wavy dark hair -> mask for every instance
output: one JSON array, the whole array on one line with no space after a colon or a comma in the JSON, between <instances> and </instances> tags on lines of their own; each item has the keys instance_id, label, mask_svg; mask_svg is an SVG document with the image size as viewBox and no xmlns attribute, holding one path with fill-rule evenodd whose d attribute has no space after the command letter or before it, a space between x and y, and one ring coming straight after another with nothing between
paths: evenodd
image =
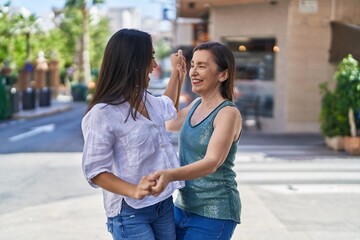
<instances>
[{"instance_id":1,"label":"wavy dark hair","mask_svg":"<svg viewBox=\"0 0 360 240\"><path fill-rule=\"evenodd\" d=\"M221 83L220 89L222 97L229 100L233 101L233 89L234 85L235 67L235 62L234 55L228 47L217 42L206 42L199 45L194 48L193 53L198 50L207 50L211 52L215 62L217 65L217 70L220 72L228 70L228 78Z\"/></svg>"},{"instance_id":2,"label":"wavy dark hair","mask_svg":"<svg viewBox=\"0 0 360 240\"><path fill-rule=\"evenodd\" d=\"M145 84L146 86L146 71L152 60L153 54L152 38L148 33L133 29L121 29L112 36L106 46L94 96L88 107L88 112L96 103L105 103L111 105L117 105L125 102L129 102L130 106L126 121L130 115L135 121L137 117L137 110L139 107L144 93L146 98Z\"/></svg>"}]
</instances>

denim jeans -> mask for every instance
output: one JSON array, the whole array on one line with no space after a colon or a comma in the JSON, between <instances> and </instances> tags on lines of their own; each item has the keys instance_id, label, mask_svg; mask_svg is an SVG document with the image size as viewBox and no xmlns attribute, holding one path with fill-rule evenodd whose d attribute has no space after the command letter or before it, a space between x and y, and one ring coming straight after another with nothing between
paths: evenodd
<instances>
[{"instance_id":1,"label":"denim jeans","mask_svg":"<svg viewBox=\"0 0 360 240\"><path fill-rule=\"evenodd\" d=\"M174 206L175 219L176 227L176 239L179 240L230 240L233 233L237 224L235 221L229 220L216 219L204 217L193 213L188 212Z\"/></svg>"},{"instance_id":2,"label":"denim jeans","mask_svg":"<svg viewBox=\"0 0 360 240\"><path fill-rule=\"evenodd\" d=\"M139 209L135 209L131 207L124 201L119 216L108 218L107 224L108 226L108 231L111 233L114 240L124 240L122 239L131 240L175 240L175 229L173 205L172 196L161 202L151 206Z\"/></svg>"}]
</instances>

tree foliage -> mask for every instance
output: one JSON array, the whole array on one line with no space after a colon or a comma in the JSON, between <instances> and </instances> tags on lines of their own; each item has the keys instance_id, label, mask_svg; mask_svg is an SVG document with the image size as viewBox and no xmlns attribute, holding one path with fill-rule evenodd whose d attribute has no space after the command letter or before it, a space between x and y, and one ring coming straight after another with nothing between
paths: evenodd
<instances>
[{"instance_id":1,"label":"tree foliage","mask_svg":"<svg viewBox=\"0 0 360 240\"><path fill-rule=\"evenodd\" d=\"M90 44L89 36L90 38L89 29L89 9L87 0L66 0L65 5L65 9L69 9L72 11L79 11L81 18L81 30L78 47L77 63L79 70L79 81L82 82L89 83L91 80L90 52L89 48ZM99 5L105 2L102 0L92 0L92 5Z\"/></svg>"},{"instance_id":2,"label":"tree foliage","mask_svg":"<svg viewBox=\"0 0 360 240\"><path fill-rule=\"evenodd\" d=\"M20 70L27 59L31 62L35 61L39 51L44 51L46 59L57 59L62 69L79 62L75 61L79 55L81 39L83 32L83 16L76 4L72 7L65 5L56 27L45 31L41 29L38 23L39 18L35 15L25 16L18 13L14 14L9 12L10 2L0 7L0 67L6 61L10 61L13 70ZM89 47L91 67L95 69L99 68L100 63L105 46L109 36L108 18L100 16L100 20L88 25L89 35ZM86 22L90 24L91 16L87 16ZM105 1L94 1L92 3L101 3ZM75 67L79 70L79 65Z\"/></svg>"}]
</instances>

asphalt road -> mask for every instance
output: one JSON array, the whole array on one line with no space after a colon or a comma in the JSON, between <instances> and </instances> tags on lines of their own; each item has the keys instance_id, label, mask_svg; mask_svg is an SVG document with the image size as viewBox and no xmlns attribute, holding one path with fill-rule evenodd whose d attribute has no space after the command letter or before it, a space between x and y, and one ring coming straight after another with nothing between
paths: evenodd
<instances>
[{"instance_id":1,"label":"asphalt road","mask_svg":"<svg viewBox=\"0 0 360 240\"><path fill-rule=\"evenodd\" d=\"M28 152L82 152L83 143L82 134L80 129L82 116L84 115L86 108L86 103L74 103L72 108L68 111L44 117L32 119L24 119L5 121L0 123L0 154Z\"/></svg>"}]
</instances>

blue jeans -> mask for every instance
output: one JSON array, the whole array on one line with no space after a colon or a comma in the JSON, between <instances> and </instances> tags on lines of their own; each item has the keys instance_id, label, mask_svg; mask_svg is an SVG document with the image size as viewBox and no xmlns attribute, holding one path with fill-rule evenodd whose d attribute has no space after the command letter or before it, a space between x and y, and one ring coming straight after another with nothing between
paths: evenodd
<instances>
[{"instance_id":1,"label":"blue jeans","mask_svg":"<svg viewBox=\"0 0 360 240\"><path fill-rule=\"evenodd\" d=\"M114 240L175 240L175 228L173 206L173 201L171 197L161 202L151 206L139 209L135 209L131 207L124 201L119 216L108 218L107 224L108 226L108 231L111 233Z\"/></svg>"},{"instance_id":2,"label":"blue jeans","mask_svg":"<svg viewBox=\"0 0 360 240\"><path fill-rule=\"evenodd\" d=\"M179 240L230 240L233 233L237 224L235 221L229 220L216 219L204 217L193 213L188 212L174 206L175 219L176 227L176 239Z\"/></svg>"}]
</instances>

